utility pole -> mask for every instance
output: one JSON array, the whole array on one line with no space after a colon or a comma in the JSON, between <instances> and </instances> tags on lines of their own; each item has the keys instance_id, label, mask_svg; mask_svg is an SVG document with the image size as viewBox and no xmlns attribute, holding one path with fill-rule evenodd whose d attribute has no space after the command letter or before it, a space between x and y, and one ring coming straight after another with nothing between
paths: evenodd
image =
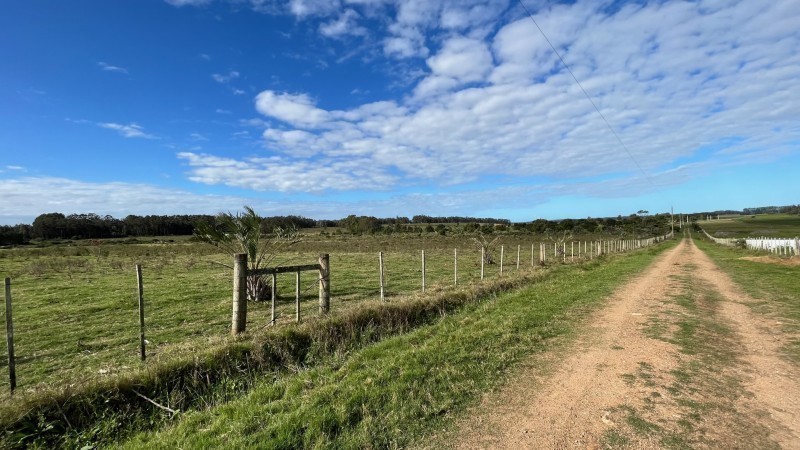
<instances>
[{"instance_id":1,"label":"utility pole","mask_svg":"<svg viewBox=\"0 0 800 450\"><path fill-rule=\"evenodd\" d=\"M674 238L674 219L673 217L674 213L674 209L672 205L671 208L671 232L673 235Z\"/></svg>"}]
</instances>

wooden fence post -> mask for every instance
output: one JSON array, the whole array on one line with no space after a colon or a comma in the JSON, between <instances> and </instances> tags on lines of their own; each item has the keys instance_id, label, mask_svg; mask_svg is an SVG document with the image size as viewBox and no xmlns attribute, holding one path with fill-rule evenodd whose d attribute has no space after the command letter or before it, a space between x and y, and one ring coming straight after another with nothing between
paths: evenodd
<instances>
[{"instance_id":1,"label":"wooden fence post","mask_svg":"<svg viewBox=\"0 0 800 450\"><path fill-rule=\"evenodd\" d=\"M295 300L296 310L296 323L300 323L300 294L301 290L300 275L300 271L296 271L296 283L295 288L296 286L295 292L296 296Z\"/></svg>"},{"instance_id":2,"label":"wooden fence post","mask_svg":"<svg viewBox=\"0 0 800 450\"><path fill-rule=\"evenodd\" d=\"M426 277L426 266L425 251L423 250L421 251L422 267L422 290L423 294L425 291Z\"/></svg>"},{"instance_id":3,"label":"wooden fence post","mask_svg":"<svg viewBox=\"0 0 800 450\"><path fill-rule=\"evenodd\" d=\"M234 261L233 293L232 336L245 331L247 311L247 254L234 254Z\"/></svg>"},{"instance_id":4,"label":"wooden fence post","mask_svg":"<svg viewBox=\"0 0 800 450\"><path fill-rule=\"evenodd\" d=\"M485 270L484 268L485 262L484 264L485 258L485 250L482 246L481 249L481 264L480 279L483 280L484 278L484 274Z\"/></svg>"},{"instance_id":5,"label":"wooden fence post","mask_svg":"<svg viewBox=\"0 0 800 450\"><path fill-rule=\"evenodd\" d=\"M330 308L330 281L329 279L330 275L329 254L321 254L319 257L319 307L320 313L325 314L329 312Z\"/></svg>"},{"instance_id":6,"label":"wooden fence post","mask_svg":"<svg viewBox=\"0 0 800 450\"><path fill-rule=\"evenodd\" d=\"M138 297L139 314L140 336L140 355L141 361L146 361L146 356L145 328L144 309L143 284L142 273L142 268L140 264L136 264L137 287Z\"/></svg>"},{"instance_id":7,"label":"wooden fence post","mask_svg":"<svg viewBox=\"0 0 800 450\"><path fill-rule=\"evenodd\" d=\"M273 273L271 276L271 323L270 321L271 326L276 326L276 312L277 282L277 274Z\"/></svg>"},{"instance_id":8,"label":"wooden fence post","mask_svg":"<svg viewBox=\"0 0 800 450\"><path fill-rule=\"evenodd\" d=\"M503 274L504 253L504 246L501 245L500 265L500 271L499 273L501 277Z\"/></svg>"},{"instance_id":9,"label":"wooden fence post","mask_svg":"<svg viewBox=\"0 0 800 450\"><path fill-rule=\"evenodd\" d=\"M384 272L383 252L379 252L379 272L380 294L380 301L385 301Z\"/></svg>"},{"instance_id":10,"label":"wooden fence post","mask_svg":"<svg viewBox=\"0 0 800 450\"><path fill-rule=\"evenodd\" d=\"M516 268L517 272L519 270L520 262L520 257L521 247L522 246L518 245L517 252Z\"/></svg>"},{"instance_id":11,"label":"wooden fence post","mask_svg":"<svg viewBox=\"0 0 800 450\"><path fill-rule=\"evenodd\" d=\"M454 285L457 286L458 282L458 259L457 248L455 248L454 251Z\"/></svg>"},{"instance_id":12,"label":"wooden fence post","mask_svg":"<svg viewBox=\"0 0 800 450\"><path fill-rule=\"evenodd\" d=\"M8 354L9 382L11 395L13 395L16 385L15 357L14 350L13 322L12 317L11 278L5 278L4 287L5 285L6 323L7 346Z\"/></svg>"},{"instance_id":13,"label":"wooden fence post","mask_svg":"<svg viewBox=\"0 0 800 450\"><path fill-rule=\"evenodd\" d=\"M531 247L531 267L534 267L535 265L535 254L534 245L532 242Z\"/></svg>"}]
</instances>

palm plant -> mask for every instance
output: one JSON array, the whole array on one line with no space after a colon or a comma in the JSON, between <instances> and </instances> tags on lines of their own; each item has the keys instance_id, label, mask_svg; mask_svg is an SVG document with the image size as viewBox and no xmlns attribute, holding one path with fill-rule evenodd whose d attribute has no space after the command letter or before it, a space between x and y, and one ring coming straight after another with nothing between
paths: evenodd
<instances>
[{"instance_id":1,"label":"palm plant","mask_svg":"<svg viewBox=\"0 0 800 450\"><path fill-rule=\"evenodd\" d=\"M484 263L489 265L494 264L494 262L492 254L496 246L497 241L499 240L499 236L491 240L489 240L487 236L484 232L478 231L477 236L470 237L476 246L478 248L482 250L483 260Z\"/></svg>"},{"instance_id":2,"label":"palm plant","mask_svg":"<svg viewBox=\"0 0 800 450\"><path fill-rule=\"evenodd\" d=\"M214 224L202 223L195 228L195 235L198 240L211 244L232 254L245 253L248 258L248 270L255 270L267 267L272 263L280 250L299 242L299 232L294 228L285 229L277 226L273 231L272 237L262 231L262 218L250 206L244 206L244 212L233 214L229 212L217 214ZM249 301L261 301L270 299L270 284L263 276L249 275L247 279L247 295Z\"/></svg>"}]
</instances>

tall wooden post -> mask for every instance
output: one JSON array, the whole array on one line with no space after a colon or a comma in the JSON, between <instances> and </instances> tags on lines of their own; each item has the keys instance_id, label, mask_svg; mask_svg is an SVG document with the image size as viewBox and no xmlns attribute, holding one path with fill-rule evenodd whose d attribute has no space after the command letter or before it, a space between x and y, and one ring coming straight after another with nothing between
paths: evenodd
<instances>
[{"instance_id":1,"label":"tall wooden post","mask_svg":"<svg viewBox=\"0 0 800 450\"><path fill-rule=\"evenodd\" d=\"M481 262L480 279L483 280L484 278L485 268L484 270L485 262L485 251L484 247L481 247Z\"/></svg>"},{"instance_id":2,"label":"tall wooden post","mask_svg":"<svg viewBox=\"0 0 800 450\"><path fill-rule=\"evenodd\" d=\"M13 329L12 310L11 283L11 278L5 278L4 287L5 285L6 325L7 345L8 357L9 379L10 392L12 396L16 387L16 379L15 362Z\"/></svg>"},{"instance_id":3,"label":"tall wooden post","mask_svg":"<svg viewBox=\"0 0 800 450\"><path fill-rule=\"evenodd\" d=\"M277 288L276 283L277 285L277 276L274 272L271 276L271 323L270 321L271 326L276 326L276 306Z\"/></svg>"},{"instance_id":4,"label":"tall wooden post","mask_svg":"<svg viewBox=\"0 0 800 450\"><path fill-rule=\"evenodd\" d=\"M299 323L300 321L300 294L301 290L300 275L300 271L297 271L296 274L295 292L296 298L295 297L296 315L296 322Z\"/></svg>"},{"instance_id":5,"label":"tall wooden post","mask_svg":"<svg viewBox=\"0 0 800 450\"><path fill-rule=\"evenodd\" d=\"M516 268L517 272L519 270L520 262L520 257L521 247L522 246L518 245L517 252Z\"/></svg>"},{"instance_id":6,"label":"tall wooden post","mask_svg":"<svg viewBox=\"0 0 800 450\"><path fill-rule=\"evenodd\" d=\"M145 334L144 304L143 289L142 269L140 264L136 264L137 287L138 297L139 314L140 336L140 355L141 361L146 361Z\"/></svg>"},{"instance_id":7,"label":"tall wooden post","mask_svg":"<svg viewBox=\"0 0 800 450\"><path fill-rule=\"evenodd\" d=\"M457 248L455 248L454 251L454 285L457 286L458 282L458 257Z\"/></svg>"},{"instance_id":8,"label":"tall wooden post","mask_svg":"<svg viewBox=\"0 0 800 450\"><path fill-rule=\"evenodd\" d=\"M380 294L380 301L385 301L384 274L384 269L383 252L379 252L379 272Z\"/></svg>"},{"instance_id":9,"label":"tall wooden post","mask_svg":"<svg viewBox=\"0 0 800 450\"><path fill-rule=\"evenodd\" d=\"M531 267L534 267L535 265L535 255L534 244L531 244Z\"/></svg>"},{"instance_id":10,"label":"tall wooden post","mask_svg":"<svg viewBox=\"0 0 800 450\"><path fill-rule=\"evenodd\" d=\"M503 274L504 253L504 246L501 245L500 265L500 276L504 275Z\"/></svg>"},{"instance_id":11,"label":"tall wooden post","mask_svg":"<svg viewBox=\"0 0 800 450\"><path fill-rule=\"evenodd\" d=\"M232 324L232 334L235 335L245 331L247 311L247 254L234 254L234 261L233 291Z\"/></svg>"},{"instance_id":12,"label":"tall wooden post","mask_svg":"<svg viewBox=\"0 0 800 450\"><path fill-rule=\"evenodd\" d=\"M319 309L321 314L325 314L329 312L330 308L330 275L329 254L321 254L319 257L319 263L320 267L319 272Z\"/></svg>"},{"instance_id":13,"label":"tall wooden post","mask_svg":"<svg viewBox=\"0 0 800 450\"><path fill-rule=\"evenodd\" d=\"M421 251L422 267L422 290L423 294L425 292L426 276L426 266L425 251L423 250Z\"/></svg>"}]
</instances>

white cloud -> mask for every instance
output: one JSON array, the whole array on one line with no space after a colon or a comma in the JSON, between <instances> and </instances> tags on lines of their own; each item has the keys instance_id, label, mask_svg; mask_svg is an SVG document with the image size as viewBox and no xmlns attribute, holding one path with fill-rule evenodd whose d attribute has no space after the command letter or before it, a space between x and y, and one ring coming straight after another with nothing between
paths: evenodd
<instances>
[{"instance_id":1,"label":"white cloud","mask_svg":"<svg viewBox=\"0 0 800 450\"><path fill-rule=\"evenodd\" d=\"M256 109L260 113L283 121L298 126L319 126L329 119L329 113L316 107L310 97L305 94L299 94L277 93L269 90L259 93L255 100Z\"/></svg>"},{"instance_id":2,"label":"white cloud","mask_svg":"<svg viewBox=\"0 0 800 450\"><path fill-rule=\"evenodd\" d=\"M135 138L156 139L156 136L146 133L140 125L133 123L127 125L115 123L97 123L98 126L116 131L122 136L126 138Z\"/></svg>"},{"instance_id":3,"label":"white cloud","mask_svg":"<svg viewBox=\"0 0 800 450\"><path fill-rule=\"evenodd\" d=\"M236 208L253 201L240 197L208 195L200 195L181 190L161 188L153 185L115 182L101 183L93 183L54 177L25 177L14 179L0 179L0 195L4 200L0 205L0 223L9 223L21 221L30 223L37 215L56 211L66 214L95 212L103 215L108 214L121 218L131 214L175 214L206 213L211 214ZM262 208L271 206L266 202L260 201Z\"/></svg>"},{"instance_id":4,"label":"white cloud","mask_svg":"<svg viewBox=\"0 0 800 450\"><path fill-rule=\"evenodd\" d=\"M372 170L361 160L353 158L327 158L319 160L299 160L286 157L251 158L239 160L189 152L181 152L177 156L186 161L191 168L188 174L191 181L207 184L220 184L259 191L299 192L322 192L334 190L379 190L396 182L390 175Z\"/></svg>"},{"instance_id":5,"label":"white cloud","mask_svg":"<svg viewBox=\"0 0 800 450\"><path fill-rule=\"evenodd\" d=\"M383 51L386 56L401 59L417 57L425 57L429 54L429 50L426 45L424 36L422 32L415 28L396 24L389 27L392 34L383 40Z\"/></svg>"},{"instance_id":6,"label":"white cloud","mask_svg":"<svg viewBox=\"0 0 800 450\"><path fill-rule=\"evenodd\" d=\"M4 167L8 170L15 171L25 171L26 169L24 167L15 165L8 165Z\"/></svg>"},{"instance_id":7,"label":"white cloud","mask_svg":"<svg viewBox=\"0 0 800 450\"><path fill-rule=\"evenodd\" d=\"M365 201L344 200L329 196L317 201L303 201L289 197L278 200L264 200L263 196L249 197L229 195L201 195L182 190L145 184L113 182L97 183L54 177L23 177L14 179L0 179L0 195L4 200L0 205L0 224L30 223L40 214L54 212L69 214L90 212L122 218L128 215L214 214L219 212L239 210L243 205L250 205L264 216L293 214L322 219L338 219L352 213L382 217L409 216L416 214L440 214L443 209L458 214L477 216L486 215L479 209L475 209L475 203L504 207L524 199L526 204L533 205L546 201L563 186L554 191L538 190L525 187L507 187L490 190L474 190L452 193L430 194L388 195L380 199Z\"/></svg>"},{"instance_id":8,"label":"white cloud","mask_svg":"<svg viewBox=\"0 0 800 450\"><path fill-rule=\"evenodd\" d=\"M424 62L431 71L413 82L413 91L400 99L341 109L321 107L328 101L323 92L294 92L262 91L255 99L256 109L269 120L255 119L248 124L262 129L267 159L230 160L223 173L208 163L211 155L195 155L192 176L205 183L237 183L236 172L263 174L279 169L292 176L251 184L267 190L302 191L309 185L303 174L317 174L315 164L323 161L342 173L328 178L329 189L361 189L352 181L361 175L345 163L349 158L372 170L364 185L371 189L424 184L444 186L490 179L515 180L600 177L612 174L636 174L638 170L527 16L509 0L417 0L400 2L376 0L293 1L282 11L317 28L323 36L337 38L370 22L370 40L390 59L413 59L405 62L388 61L387 66L406 74ZM614 6L585 0L567 4L526 2L553 43L644 170L650 175L698 159L726 165L793 152L799 139L800 93L795 87L800 75L799 9L786 2L662 2L619 4Z\"/></svg>"},{"instance_id":9,"label":"white cloud","mask_svg":"<svg viewBox=\"0 0 800 450\"><path fill-rule=\"evenodd\" d=\"M186 6L203 6L209 4L213 0L164 0L169 4L173 6L179 7Z\"/></svg>"},{"instance_id":10,"label":"white cloud","mask_svg":"<svg viewBox=\"0 0 800 450\"><path fill-rule=\"evenodd\" d=\"M226 84L235 79L240 77L240 73L236 71L230 71L226 74L219 74L215 73L211 75L212 79L217 82L222 84Z\"/></svg>"},{"instance_id":11,"label":"white cloud","mask_svg":"<svg viewBox=\"0 0 800 450\"><path fill-rule=\"evenodd\" d=\"M339 7L339 0L289 0L289 11L294 15L301 18L309 16L325 15L335 12Z\"/></svg>"},{"instance_id":12,"label":"white cloud","mask_svg":"<svg viewBox=\"0 0 800 450\"><path fill-rule=\"evenodd\" d=\"M218 114L228 115L232 114L232 111L220 108L218 108L214 111Z\"/></svg>"},{"instance_id":13,"label":"white cloud","mask_svg":"<svg viewBox=\"0 0 800 450\"><path fill-rule=\"evenodd\" d=\"M308 94L264 91L255 98L258 112L284 123L288 129L264 123L267 148L290 158L270 162L269 168L280 167L299 175L312 160L352 158L370 167L377 176L369 185L396 180L423 180L441 185L464 183L491 177L580 177L588 174L637 173L637 168L527 18L502 26L489 42L462 36L448 38L427 62L433 73L419 82L407 103L381 102L343 111L321 109ZM626 6L610 15L591 2L584 2L542 10L536 18L562 53L590 96L626 143L638 163L650 174L734 135L742 138L740 144L715 152L715 160L726 163L747 154L785 151L789 142L800 140L800 131L794 125L800 115L800 93L793 87L800 76L800 40L787 17L800 15L775 4L765 9L742 3L711 10L703 4L659 4ZM264 184L286 190L305 190L305 182L289 178L280 183ZM407 24L427 23L423 15L406 12L401 19ZM345 190L356 186L346 177L333 179ZM772 27L758 28L748 24L773 21ZM407 48L408 56L418 50L419 42ZM748 28L746 37L734 30ZM777 127L785 131L777 135L772 130ZM764 45L778 39L780 45Z\"/></svg>"},{"instance_id":14,"label":"white cloud","mask_svg":"<svg viewBox=\"0 0 800 450\"><path fill-rule=\"evenodd\" d=\"M322 35L332 38L337 38L350 35L355 36L364 36L368 33L366 28L357 24L357 21L360 16L357 12L352 9L347 9L341 13L337 19L320 25L319 30Z\"/></svg>"},{"instance_id":15,"label":"white cloud","mask_svg":"<svg viewBox=\"0 0 800 450\"><path fill-rule=\"evenodd\" d=\"M457 37L446 41L439 52L434 56L429 58L426 62L436 76L441 76L455 79L463 83L482 81L493 66L492 56L487 47L483 42L473 39Z\"/></svg>"},{"instance_id":16,"label":"white cloud","mask_svg":"<svg viewBox=\"0 0 800 450\"><path fill-rule=\"evenodd\" d=\"M97 63L101 70L106 71L127 74L129 73L127 69L117 66L111 65L101 61Z\"/></svg>"}]
</instances>

